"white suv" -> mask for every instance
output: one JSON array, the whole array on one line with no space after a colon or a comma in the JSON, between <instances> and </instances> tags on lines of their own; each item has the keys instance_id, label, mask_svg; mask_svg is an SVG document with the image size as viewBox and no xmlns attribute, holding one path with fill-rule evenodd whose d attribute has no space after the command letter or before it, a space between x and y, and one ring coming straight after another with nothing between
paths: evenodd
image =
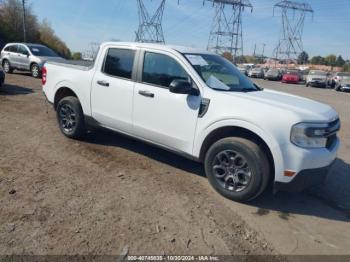
<instances>
[{"instance_id":1,"label":"white suv","mask_svg":"<svg viewBox=\"0 0 350 262\"><path fill-rule=\"evenodd\" d=\"M81 138L90 125L101 126L145 141L204 163L206 175L214 188L224 196L237 201L247 201L256 197L265 190L268 184L273 181L276 189L301 190L316 183L322 182L336 157L339 144L337 133L341 125L337 112L329 106L307 99L261 88L241 73L232 63L218 55L189 48L137 43L106 43L101 46L94 65L86 67L70 64L47 62L43 69L43 89L48 101L52 103L57 113L58 124L63 134L70 138Z\"/></svg>"}]
</instances>

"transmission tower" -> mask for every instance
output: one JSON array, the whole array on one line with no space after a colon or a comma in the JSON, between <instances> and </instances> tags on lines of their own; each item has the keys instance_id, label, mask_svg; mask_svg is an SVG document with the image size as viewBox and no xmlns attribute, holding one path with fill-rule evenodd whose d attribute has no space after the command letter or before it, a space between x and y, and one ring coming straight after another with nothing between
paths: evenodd
<instances>
[{"instance_id":1,"label":"transmission tower","mask_svg":"<svg viewBox=\"0 0 350 262\"><path fill-rule=\"evenodd\" d=\"M166 0L160 0L160 4L153 15L150 15L144 3L144 0L137 0L138 7L139 21L139 25L138 30L136 33L136 42L156 43L160 43L164 44L165 43L162 26L162 22L165 5Z\"/></svg>"},{"instance_id":2,"label":"transmission tower","mask_svg":"<svg viewBox=\"0 0 350 262\"><path fill-rule=\"evenodd\" d=\"M276 9L281 9L282 22L281 35L276 48L275 49L275 55L276 59L283 60L287 60L296 59L299 54L303 51L303 44L302 39L306 15L310 13L313 14L314 12L312 8L309 4L305 3L296 2L290 1L285 0L277 3L274 7L274 14Z\"/></svg>"},{"instance_id":3,"label":"transmission tower","mask_svg":"<svg viewBox=\"0 0 350 262\"><path fill-rule=\"evenodd\" d=\"M218 54L223 54L221 53L227 52L231 53L235 62L237 62L237 57L242 56L243 54L243 45L242 22L242 15L245 8L249 8L252 12L253 7L249 0L203 0L212 2L215 9L215 13L211 31L208 44L208 50L212 51Z\"/></svg>"}]
</instances>

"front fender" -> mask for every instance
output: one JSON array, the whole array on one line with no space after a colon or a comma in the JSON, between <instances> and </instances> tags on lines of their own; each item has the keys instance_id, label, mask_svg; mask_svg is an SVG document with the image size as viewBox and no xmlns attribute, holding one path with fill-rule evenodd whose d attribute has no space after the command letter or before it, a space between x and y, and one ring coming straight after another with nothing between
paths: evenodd
<instances>
[{"instance_id":1,"label":"front fender","mask_svg":"<svg viewBox=\"0 0 350 262\"><path fill-rule=\"evenodd\" d=\"M194 144L194 150L193 155L199 157L200 155L200 151L203 144L206 138L214 131L221 128L226 127L237 127L246 129L252 132L258 136L266 143L270 150L274 161L275 169L275 175L278 176L283 175L284 171L284 167L281 149L279 144L277 140L270 134L267 131L263 130L253 123L244 120L234 119L225 119L212 123L205 128L201 133L197 134Z\"/></svg>"}]
</instances>

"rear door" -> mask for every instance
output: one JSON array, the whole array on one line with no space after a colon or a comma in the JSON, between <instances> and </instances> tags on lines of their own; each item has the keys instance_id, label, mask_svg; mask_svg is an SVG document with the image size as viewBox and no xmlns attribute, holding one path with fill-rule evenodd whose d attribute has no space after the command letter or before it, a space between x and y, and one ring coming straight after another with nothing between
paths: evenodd
<instances>
[{"instance_id":1,"label":"rear door","mask_svg":"<svg viewBox=\"0 0 350 262\"><path fill-rule=\"evenodd\" d=\"M23 45L19 45L18 48L18 52L17 56L18 60L18 67L22 69L29 70L30 68L30 63L29 65L30 60L29 59L29 54L30 56L28 49Z\"/></svg>"},{"instance_id":2,"label":"rear door","mask_svg":"<svg viewBox=\"0 0 350 262\"><path fill-rule=\"evenodd\" d=\"M9 46L8 51L8 58L9 56L10 63L12 67L16 67L17 68L19 64L18 53L18 45L14 44L16 45L13 45Z\"/></svg>"},{"instance_id":3,"label":"rear door","mask_svg":"<svg viewBox=\"0 0 350 262\"><path fill-rule=\"evenodd\" d=\"M134 110L133 114L135 134L140 137L175 150L187 153L192 153L193 141L201 100L200 96L195 96L180 94L174 94L169 91L169 86L172 81L176 79L188 80L195 85L191 78L177 57L170 53L159 51L151 52L145 51L140 54L142 64L139 70L138 82L135 87L134 92Z\"/></svg>"},{"instance_id":4,"label":"rear door","mask_svg":"<svg viewBox=\"0 0 350 262\"><path fill-rule=\"evenodd\" d=\"M100 50L106 54L103 62L101 66L95 73L92 84L91 97L92 117L104 126L124 132L128 133L132 132L132 116L133 94L135 84L133 80L134 74L134 66L137 50L132 48L120 48L108 47L104 50L106 51Z\"/></svg>"}]
</instances>

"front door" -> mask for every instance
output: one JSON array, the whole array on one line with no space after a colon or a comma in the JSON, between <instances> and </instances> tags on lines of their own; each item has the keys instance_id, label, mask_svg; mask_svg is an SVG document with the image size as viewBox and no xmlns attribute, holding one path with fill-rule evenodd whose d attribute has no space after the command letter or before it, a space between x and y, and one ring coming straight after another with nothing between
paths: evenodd
<instances>
[{"instance_id":1,"label":"front door","mask_svg":"<svg viewBox=\"0 0 350 262\"><path fill-rule=\"evenodd\" d=\"M106 52L105 60L101 66L101 69L97 70L93 79L92 84L91 98L92 114L93 118L103 125L110 128L127 133L132 132L132 110L134 86L135 84L132 80L133 70L136 51L131 49L108 48Z\"/></svg>"},{"instance_id":2,"label":"front door","mask_svg":"<svg viewBox=\"0 0 350 262\"><path fill-rule=\"evenodd\" d=\"M193 142L198 116L199 109L201 100L200 96L195 96L170 93L169 88L170 83L176 79L180 79L192 81L187 73L175 56L164 52L145 52L144 57L141 81L136 84L134 91L134 109L133 116L135 133L139 136L167 147L187 153L192 153Z\"/></svg>"}]
</instances>

